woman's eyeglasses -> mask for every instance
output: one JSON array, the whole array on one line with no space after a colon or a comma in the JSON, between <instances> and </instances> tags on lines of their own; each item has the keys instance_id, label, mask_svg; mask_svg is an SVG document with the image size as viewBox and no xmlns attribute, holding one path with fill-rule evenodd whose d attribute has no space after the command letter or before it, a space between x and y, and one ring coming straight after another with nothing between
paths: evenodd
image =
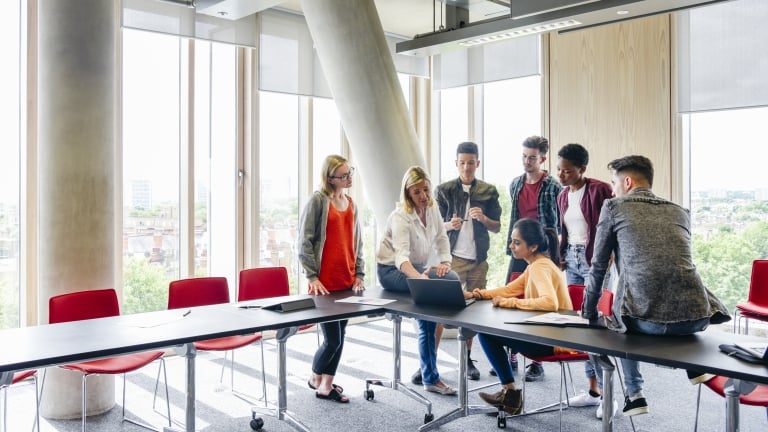
<instances>
[{"instance_id":1,"label":"woman's eyeglasses","mask_svg":"<svg viewBox=\"0 0 768 432\"><path fill-rule=\"evenodd\" d=\"M329 178L334 179L338 179L344 181L354 176L355 171L355 167L350 167L349 172L346 173L339 176L329 176Z\"/></svg>"}]
</instances>

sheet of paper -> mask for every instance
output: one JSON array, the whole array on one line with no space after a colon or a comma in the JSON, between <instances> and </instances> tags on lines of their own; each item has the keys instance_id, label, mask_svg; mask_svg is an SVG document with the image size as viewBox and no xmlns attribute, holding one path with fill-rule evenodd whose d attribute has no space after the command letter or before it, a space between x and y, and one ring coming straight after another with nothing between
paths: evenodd
<instances>
[{"instance_id":1,"label":"sheet of paper","mask_svg":"<svg viewBox=\"0 0 768 432\"><path fill-rule=\"evenodd\" d=\"M392 299L385 299L368 297L356 296L350 296L343 299L336 300L336 302L344 303L359 304L378 306L385 305L397 301Z\"/></svg>"},{"instance_id":2,"label":"sheet of paper","mask_svg":"<svg viewBox=\"0 0 768 432\"><path fill-rule=\"evenodd\" d=\"M589 327L589 320L581 317L575 314L561 314L557 312L549 312L532 317L525 320L525 323L551 325L574 326L580 326Z\"/></svg>"}]
</instances>

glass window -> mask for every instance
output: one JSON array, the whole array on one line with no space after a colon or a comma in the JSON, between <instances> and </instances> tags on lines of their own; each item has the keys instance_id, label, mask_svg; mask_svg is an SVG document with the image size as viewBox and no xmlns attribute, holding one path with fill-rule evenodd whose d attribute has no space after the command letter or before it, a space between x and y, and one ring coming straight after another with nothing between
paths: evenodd
<instances>
[{"instance_id":1,"label":"glass window","mask_svg":"<svg viewBox=\"0 0 768 432\"><path fill-rule=\"evenodd\" d=\"M309 179L313 190L317 189L323 162L328 155L342 153L342 129L334 99L317 98L313 98L313 113L312 131L313 165L312 178Z\"/></svg>"},{"instance_id":2,"label":"glass window","mask_svg":"<svg viewBox=\"0 0 768 432\"><path fill-rule=\"evenodd\" d=\"M22 103L21 68L21 1L6 3L0 18L0 57L6 60L6 64L0 70L0 92L3 96L0 100L0 162L0 218L0 329L20 326L20 243L20 148L22 136L20 126L20 114L24 108Z\"/></svg>"},{"instance_id":3,"label":"glass window","mask_svg":"<svg viewBox=\"0 0 768 432\"><path fill-rule=\"evenodd\" d=\"M260 92L259 126L259 170L260 196L259 210L260 250L260 266L283 266L288 268L292 294L298 292L298 272L299 266L295 259L294 247L297 236L299 209L298 203L299 197L299 96L294 95L266 92Z\"/></svg>"},{"instance_id":4,"label":"glass window","mask_svg":"<svg viewBox=\"0 0 768 432\"><path fill-rule=\"evenodd\" d=\"M237 269L237 245L236 238L237 216L237 196L239 184L237 162L237 47L229 45L199 41L195 41L195 89L194 93L195 125L195 215L194 219L195 241L195 275L206 276L211 275L228 277L230 289L234 292Z\"/></svg>"},{"instance_id":5,"label":"glass window","mask_svg":"<svg viewBox=\"0 0 768 432\"><path fill-rule=\"evenodd\" d=\"M481 164L484 180L495 185L498 190L502 208L501 227L499 234L491 236L491 243L488 256L489 270L488 278L489 286L500 286L504 284L509 260L506 251L508 246L507 235L509 223L510 207L509 185L512 180L523 173L521 157L521 144L526 137L542 133L541 113L541 77L537 75L515 79L483 84L483 131Z\"/></svg>"},{"instance_id":6,"label":"glass window","mask_svg":"<svg viewBox=\"0 0 768 432\"><path fill-rule=\"evenodd\" d=\"M455 156L456 145L469 139L469 114L468 87L459 87L440 91L440 164L439 183L454 178L456 173Z\"/></svg>"},{"instance_id":7,"label":"glass window","mask_svg":"<svg viewBox=\"0 0 768 432\"><path fill-rule=\"evenodd\" d=\"M167 291L168 281L179 278L179 223L180 67L180 38L138 31L123 30L123 270L124 296L123 309L125 313L165 309L167 305Z\"/></svg>"},{"instance_id":8,"label":"glass window","mask_svg":"<svg viewBox=\"0 0 768 432\"><path fill-rule=\"evenodd\" d=\"M768 152L760 137L764 135L764 125L768 123L768 108L757 108L697 113L683 116L690 159L690 200L694 261L705 284L733 311L735 304L747 300L752 260L768 258L768 187L765 182L763 168ZM731 168L723 160L726 152L739 160Z\"/></svg>"}]
</instances>

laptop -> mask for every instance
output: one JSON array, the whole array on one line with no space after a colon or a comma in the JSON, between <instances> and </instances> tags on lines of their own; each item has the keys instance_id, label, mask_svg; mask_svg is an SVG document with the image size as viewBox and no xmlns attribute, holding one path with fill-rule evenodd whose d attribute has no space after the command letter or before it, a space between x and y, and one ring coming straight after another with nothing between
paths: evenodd
<instances>
[{"instance_id":1,"label":"laptop","mask_svg":"<svg viewBox=\"0 0 768 432\"><path fill-rule=\"evenodd\" d=\"M424 279L408 278L407 282L414 304L422 306L431 306L447 308L463 308L473 303L476 299L465 299L463 293L464 291L460 281L456 280L442 279Z\"/></svg>"}]
</instances>

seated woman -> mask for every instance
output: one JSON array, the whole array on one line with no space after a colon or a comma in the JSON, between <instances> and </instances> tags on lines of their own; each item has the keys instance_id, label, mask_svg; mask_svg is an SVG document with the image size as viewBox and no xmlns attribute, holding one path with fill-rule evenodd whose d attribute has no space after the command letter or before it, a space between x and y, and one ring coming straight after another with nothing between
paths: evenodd
<instances>
[{"instance_id":1,"label":"seated woman","mask_svg":"<svg viewBox=\"0 0 768 432\"><path fill-rule=\"evenodd\" d=\"M515 258L524 260L529 264L522 275L505 286L500 288L485 290L478 289L465 293L465 298L490 299L495 307L515 308L525 310L556 311L560 309L572 310L572 306L566 282L562 271L559 267L560 260L557 233L552 229L544 230L542 225L534 219L520 219L514 225L510 241L510 248ZM493 394L480 392L479 396L487 403L502 409L509 414L514 415L519 414L522 409L522 397L521 390L515 388L513 373L504 346L509 347L514 352L519 352L525 355L541 356L572 351L565 349L527 342L486 334L478 334L478 339L502 386L501 390ZM518 298L522 293L525 298Z\"/></svg>"},{"instance_id":2,"label":"seated woman","mask_svg":"<svg viewBox=\"0 0 768 432\"><path fill-rule=\"evenodd\" d=\"M400 202L388 218L384 234L376 256L378 278L384 290L408 292L407 278L441 278L459 280L458 275L451 270L452 259L448 237L440 213L431 196L431 183L427 174L421 167L413 166L406 171L402 181ZM423 386L425 390L445 395L456 395L456 390L442 382L439 375L436 362L437 352L435 335L436 323L423 320L417 320L419 328L418 342ZM432 253L436 253L440 261L439 265L428 268L427 263Z\"/></svg>"}]
</instances>

